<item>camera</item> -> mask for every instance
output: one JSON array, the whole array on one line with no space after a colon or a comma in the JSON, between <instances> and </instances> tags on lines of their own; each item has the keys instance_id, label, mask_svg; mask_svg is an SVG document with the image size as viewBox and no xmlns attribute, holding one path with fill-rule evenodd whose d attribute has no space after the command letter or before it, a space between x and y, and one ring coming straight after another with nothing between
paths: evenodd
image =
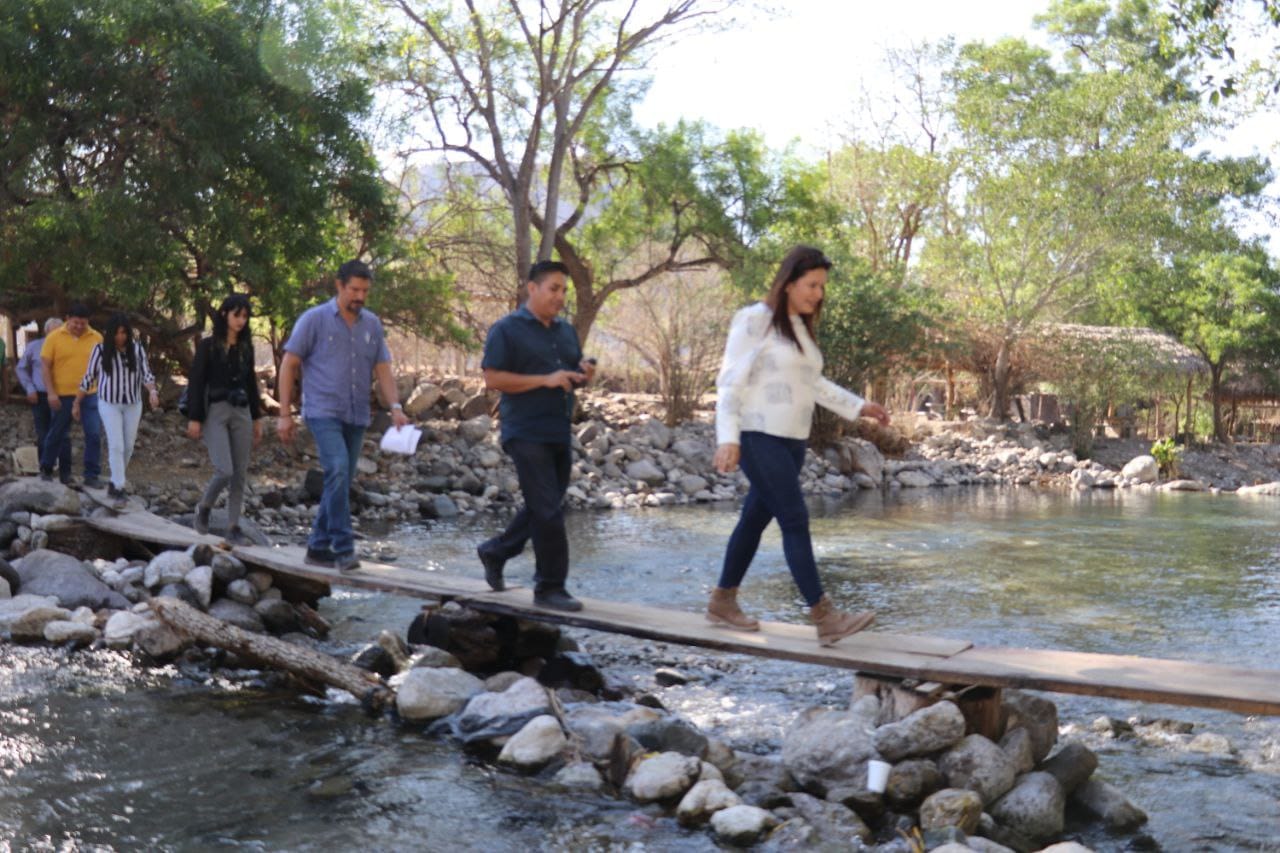
<instances>
[{"instance_id":1,"label":"camera","mask_svg":"<svg viewBox=\"0 0 1280 853\"><path fill-rule=\"evenodd\" d=\"M227 402L236 407L244 407L249 405L249 398L247 393L244 389L236 387L229 390L226 398Z\"/></svg>"}]
</instances>

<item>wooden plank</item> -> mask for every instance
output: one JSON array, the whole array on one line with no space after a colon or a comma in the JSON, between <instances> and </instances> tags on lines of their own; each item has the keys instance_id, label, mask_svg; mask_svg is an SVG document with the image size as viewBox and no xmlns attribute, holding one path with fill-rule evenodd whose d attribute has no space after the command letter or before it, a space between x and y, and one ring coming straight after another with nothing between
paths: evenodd
<instances>
[{"instance_id":1,"label":"wooden plank","mask_svg":"<svg viewBox=\"0 0 1280 853\"><path fill-rule=\"evenodd\" d=\"M175 548L186 548L193 544L208 544L214 547L225 547L226 543L221 537L210 535L200 535L190 528L146 511L131 511L122 513L90 516L84 520L90 527L114 535L139 541L159 544Z\"/></svg>"}]
</instances>

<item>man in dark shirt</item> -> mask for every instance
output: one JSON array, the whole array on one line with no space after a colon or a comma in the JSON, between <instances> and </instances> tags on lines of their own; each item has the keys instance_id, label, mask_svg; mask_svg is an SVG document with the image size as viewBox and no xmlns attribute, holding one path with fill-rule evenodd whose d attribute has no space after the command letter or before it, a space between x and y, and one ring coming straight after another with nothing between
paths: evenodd
<instances>
[{"instance_id":1,"label":"man in dark shirt","mask_svg":"<svg viewBox=\"0 0 1280 853\"><path fill-rule=\"evenodd\" d=\"M592 380L595 362L584 361L575 328L558 316L564 305L568 271L561 262L541 261L532 265L526 286L528 297L524 305L496 322L488 334L482 364L486 387L502 392L500 406L502 446L514 462L525 503L502 534L481 544L477 550L488 583L495 591L504 589L503 568L506 561L520 554L531 538L536 561L534 600L539 606L568 611L581 610L582 604L565 590L570 558L562 508L571 468L570 421L574 403L573 390Z\"/></svg>"}]
</instances>

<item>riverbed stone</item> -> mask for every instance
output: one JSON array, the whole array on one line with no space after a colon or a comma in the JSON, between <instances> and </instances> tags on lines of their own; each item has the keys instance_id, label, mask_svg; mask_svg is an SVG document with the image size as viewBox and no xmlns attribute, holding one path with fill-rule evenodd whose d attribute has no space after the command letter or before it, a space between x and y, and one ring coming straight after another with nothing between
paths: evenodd
<instances>
[{"instance_id":1,"label":"riverbed stone","mask_svg":"<svg viewBox=\"0 0 1280 853\"><path fill-rule=\"evenodd\" d=\"M116 649L122 649L129 648L133 643L135 634L144 627L159 624L159 619L149 614L136 613L126 610L114 612L108 619L103 630L103 638L108 647Z\"/></svg>"},{"instance_id":2,"label":"riverbed stone","mask_svg":"<svg viewBox=\"0 0 1280 853\"><path fill-rule=\"evenodd\" d=\"M831 788L864 784L866 777L866 761L877 757L874 723L880 704L872 695L858 700L848 711L841 711L815 708L803 712L787 733L782 748L783 764L803 789L824 795Z\"/></svg>"},{"instance_id":3,"label":"riverbed stone","mask_svg":"<svg viewBox=\"0 0 1280 853\"><path fill-rule=\"evenodd\" d=\"M1233 754L1235 751L1229 739L1221 734L1209 732L1203 732L1193 737L1186 745L1187 751L1224 756Z\"/></svg>"},{"instance_id":4,"label":"riverbed stone","mask_svg":"<svg viewBox=\"0 0 1280 853\"><path fill-rule=\"evenodd\" d=\"M1000 741L1000 746L1009 758L1014 767L1015 773L1020 774L1031 771L1035 767L1034 750L1030 734L1026 728L1021 726L1007 731Z\"/></svg>"},{"instance_id":5,"label":"riverbed stone","mask_svg":"<svg viewBox=\"0 0 1280 853\"><path fill-rule=\"evenodd\" d=\"M503 747L498 758L500 763L510 764L523 770L533 770L543 767L560 753L567 746L567 740L557 718L551 715L542 715L532 719L510 738Z\"/></svg>"},{"instance_id":6,"label":"riverbed stone","mask_svg":"<svg viewBox=\"0 0 1280 853\"><path fill-rule=\"evenodd\" d=\"M258 592L252 583L244 577L231 582L226 587L225 594L228 599L251 607L257 602Z\"/></svg>"},{"instance_id":7,"label":"riverbed stone","mask_svg":"<svg viewBox=\"0 0 1280 853\"><path fill-rule=\"evenodd\" d=\"M71 516L79 516L81 509L81 498L79 493L58 482L47 482L37 478L22 478L0 485L0 518L22 511L44 515L49 514L59 514Z\"/></svg>"},{"instance_id":8,"label":"riverbed stone","mask_svg":"<svg viewBox=\"0 0 1280 853\"><path fill-rule=\"evenodd\" d=\"M155 595L159 597L175 598L182 601L195 609L201 609L200 601L197 593L183 582L165 584Z\"/></svg>"},{"instance_id":9,"label":"riverbed stone","mask_svg":"<svg viewBox=\"0 0 1280 853\"><path fill-rule=\"evenodd\" d=\"M292 604L280 598L262 598L253 605L254 611L258 614L267 630L276 635L280 635L302 630L302 623L297 611Z\"/></svg>"},{"instance_id":10,"label":"riverbed stone","mask_svg":"<svg viewBox=\"0 0 1280 853\"><path fill-rule=\"evenodd\" d=\"M391 682L397 688L397 709L402 719L409 721L431 720L451 714L462 708L469 699L483 692L484 684L479 678L458 668L430 668L410 668Z\"/></svg>"},{"instance_id":11,"label":"riverbed stone","mask_svg":"<svg viewBox=\"0 0 1280 853\"><path fill-rule=\"evenodd\" d=\"M409 661L409 668L461 668L461 664L457 657L445 650L432 646L414 646Z\"/></svg>"},{"instance_id":12,"label":"riverbed stone","mask_svg":"<svg viewBox=\"0 0 1280 853\"><path fill-rule=\"evenodd\" d=\"M224 587L233 581L243 578L247 573L247 569L244 563L232 555L224 553L217 553L211 559L209 565L218 583Z\"/></svg>"},{"instance_id":13,"label":"riverbed stone","mask_svg":"<svg viewBox=\"0 0 1280 853\"><path fill-rule=\"evenodd\" d=\"M596 792L603 790L604 780L597 768L591 762L575 762L567 765L559 770L553 778L554 784L566 789Z\"/></svg>"},{"instance_id":14,"label":"riverbed stone","mask_svg":"<svg viewBox=\"0 0 1280 853\"><path fill-rule=\"evenodd\" d=\"M625 782L624 789L629 796L642 803L672 800L683 795L694 785L701 771L701 763L697 758L673 752L666 752L642 760L635 765Z\"/></svg>"},{"instance_id":15,"label":"riverbed stone","mask_svg":"<svg viewBox=\"0 0 1280 853\"><path fill-rule=\"evenodd\" d=\"M820 799L804 793L793 793L791 797L792 807L814 829L816 846L837 850L856 838L864 842L870 842L873 836L869 828L855 812L841 803Z\"/></svg>"},{"instance_id":16,"label":"riverbed stone","mask_svg":"<svg viewBox=\"0 0 1280 853\"><path fill-rule=\"evenodd\" d=\"M598 761L608 760L614 748L615 741L622 733L624 726L616 711L609 707L585 704L578 704L566 709L566 724L569 730L575 737L585 756Z\"/></svg>"},{"instance_id":17,"label":"riverbed stone","mask_svg":"<svg viewBox=\"0 0 1280 853\"><path fill-rule=\"evenodd\" d=\"M629 478L643 482L651 486L658 486L666 483L666 474L649 459L641 459L626 465L626 474Z\"/></svg>"},{"instance_id":18,"label":"riverbed stone","mask_svg":"<svg viewBox=\"0 0 1280 853\"><path fill-rule=\"evenodd\" d=\"M68 620L72 612L59 606L55 597L21 593L8 599L0 599L0 633L8 633L16 639L35 639L43 637L45 625L52 621Z\"/></svg>"},{"instance_id":19,"label":"riverbed stone","mask_svg":"<svg viewBox=\"0 0 1280 853\"><path fill-rule=\"evenodd\" d=\"M1088 780L1078 787L1071 795L1072 802L1103 821L1109 831L1120 833L1130 832L1145 823L1148 818L1145 812L1136 806L1116 787L1096 777Z\"/></svg>"},{"instance_id":20,"label":"riverbed stone","mask_svg":"<svg viewBox=\"0 0 1280 853\"><path fill-rule=\"evenodd\" d=\"M708 744L707 737L687 721L675 716L664 716L656 719L635 723L627 727L626 733L647 749L657 752L677 752L702 759L706 754Z\"/></svg>"},{"instance_id":21,"label":"riverbed stone","mask_svg":"<svg viewBox=\"0 0 1280 853\"><path fill-rule=\"evenodd\" d=\"M32 551L12 564L20 579L20 589L26 594L53 596L60 606L70 609L81 607L122 609L129 606L127 599L101 581L89 567L77 558L56 551L41 549Z\"/></svg>"},{"instance_id":22,"label":"riverbed stone","mask_svg":"<svg viewBox=\"0 0 1280 853\"><path fill-rule=\"evenodd\" d=\"M913 807L926 797L943 786L943 777L935 762L928 759L910 759L893 765L882 798L896 809L907 809Z\"/></svg>"},{"instance_id":23,"label":"riverbed stone","mask_svg":"<svg viewBox=\"0 0 1280 853\"><path fill-rule=\"evenodd\" d=\"M1098 766L1098 757L1081 742L1073 739L1066 742L1040 766L1040 770L1050 773L1057 779L1064 792L1068 796L1089 778Z\"/></svg>"},{"instance_id":24,"label":"riverbed stone","mask_svg":"<svg viewBox=\"0 0 1280 853\"><path fill-rule=\"evenodd\" d=\"M92 625L70 619L68 620L54 620L45 624L43 631L44 639L51 643L60 645L68 643L73 643L77 645L87 645L95 641L100 634Z\"/></svg>"},{"instance_id":25,"label":"riverbed stone","mask_svg":"<svg viewBox=\"0 0 1280 853\"><path fill-rule=\"evenodd\" d=\"M264 632L265 627L261 618L252 607L240 602L227 598L222 598L212 603L208 611L209 615L222 620L242 629L258 633Z\"/></svg>"},{"instance_id":26,"label":"riverbed stone","mask_svg":"<svg viewBox=\"0 0 1280 853\"><path fill-rule=\"evenodd\" d=\"M207 610L212 601L214 571L211 565L199 565L185 575L183 581L195 594L199 609Z\"/></svg>"},{"instance_id":27,"label":"riverbed stone","mask_svg":"<svg viewBox=\"0 0 1280 853\"><path fill-rule=\"evenodd\" d=\"M493 423L490 417L486 414L478 414L458 424L458 435L470 445L474 445L486 439L492 431ZM488 405L486 401L486 409Z\"/></svg>"},{"instance_id":28,"label":"riverbed stone","mask_svg":"<svg viewBox=\"0 0 1280 853\"><path fill-rule=\"evenodd\" d=\"M550 703L545 689L534 678L522 677L501 693L483 692L471 697L458 715L457 730L460 736L467 740L496 737L516 732L531 719L550 712Z\"/></svg>"},{"instance_id":29,"label":"riverbed stone","mask_svg":"<svg viewBox=\"0 0 1280 853\"><path fill-rule=\"evenodd\" d=\"M951 701L941 701L916 711L899 721L876 728L874 740L875 748L885 760L892 762L908 757L929 754L952 746L964 736L965 722L962 711Z\"/></svg>"},{"instance_id":30,"label":"riverbed stone","mask_svg":"<svg viewBox=\"0 0 1280 853\"><path fill-rule=\"evenodd\" d=\"M676 811L678 823L685 826L698 826L706 823L714 813L725 808L742 804L742 799L722 781L714 780L703 780L693 785L680 801Z\"/></svg>"},{"instance_id":31,"label":"riverbed stone","mask_svg":"<svg viewBox=\"0 0 1280 853\"><path fill-rule=\"evenodd\" d=\"M1159 472L1159 466L1154 457L1148 454L1144 454L1135 457L1123 466L1120 474L1123 478L1142 483L1153 483L1158 480Z\"/></svg>"},{"instance_id":32,"label":"riverbed stone","mask_svg":"<svg viewBox=\"0 0 1280 853\"><path fill-rule=\"evenodd\" d=\"M1056 778L1047 772L1034 771L1019 778L1013 788L992 804L989 811L999 823L1034 841L1041 841L1060 834L1064 828L1065 795Z\"/></svg>"},{"instance_id":33,"label":"riverbed stone","mask_svg":"<svg viewBox=\"0 0 1280 853\"><path fill-rule=\"evenodd\" d=\"M778 823L777 818L771 813L758 807L743 804L726 808L716 812L711 819L711 825L716 835L721 841L740 846L749 846L759 841L766 832Z\"/></svg>"},{"instance_id":34,"label":"riverbed stone","mask_svg":"<svg viewBox=\"0 0 1280 853\"><path fill-rule=\"evenodd\" d=\"M163 662L171 660L190 644L190 639L162 621L155 619L140 627L134 634L133 640L138 649L157 661Z\"/></svg>"},{"instance_id":35,"label":"riverbed stone","mask_svg":"<svg viewBox=\"0 0 1280 853\"><path fill-rule=\"evenodd\" d=\"M1021 726L1026 728L1031 737L1034 758L1036 763L1044 760L1052 749L1057 739L1059 723L1056 705L1052 702L1041 697L1018 690L1005 690L1003 700L1003 709L1007 718L1006 732Z\"/></svg>"},{"instance_id":36,"label":"riverbed stone","mask_svg":"<svg viewBox=\"0 0 1280 853\"><path fill-rule=\"evenodd\" d=\"M1000 747L982 735L972 734L965 737L940 758L939 767L949 787L970 789L978 793L984 803L991 803L1009 791L1015 783L1016 774L1012 761Z\"/></svg>"},{"instance_id":37,"label":"riverbed stone","mask_svg":"<svg viewBox=\"0 0 1280 853\"><path fill-rule=\"evenodd\" d=\"M896 481L904 488L928 488L935 485L935 479L921 470L913 469L899 471L895 476Z\"/></svg>"},{"instance_id":38,"label":"riverbed stone","mask_svg":"<svg viewBox=\"0 0 1280 853\"><path fill-rule=\"evenodd\" d=\"M183 551L170 550L161 552L147 564L144 574L144 585L150 589L155 589L165 584L179 582L183 580L187 574L197 566L191 555Z\"/></svg>"},{"instance_id":39,"label":"riverbed stone","mask_svg":"<svg viewBox=\"0 0 1280 853\"><path fill-rule=\"evenodd\" d=\"M920 827L925 830L951 826L957 827L967 834L974 833L983 811L983 803L981 797L974 791L957 788L946 788L932 794L921 804L919 812Z\"/></svg>"}]
</instances>

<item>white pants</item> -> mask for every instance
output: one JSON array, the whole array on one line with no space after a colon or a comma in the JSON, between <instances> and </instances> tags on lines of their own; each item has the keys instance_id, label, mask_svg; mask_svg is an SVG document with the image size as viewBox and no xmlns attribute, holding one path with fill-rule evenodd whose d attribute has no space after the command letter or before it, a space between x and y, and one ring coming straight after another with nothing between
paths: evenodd
<instances>
[{"instance_id":1,"label":"white pants","mask_svg":"<svg viewBox=\"0 0 1280 853\"><path fill-rule=\"evenodd\" d=\"M99 404L100 415L107 441L110 476L111 483L118 489L123 489L126 484L126 471L133 452L143 405L140 400L131 404L113 404L100 399Z\"/></svg>"}]
</instances>

